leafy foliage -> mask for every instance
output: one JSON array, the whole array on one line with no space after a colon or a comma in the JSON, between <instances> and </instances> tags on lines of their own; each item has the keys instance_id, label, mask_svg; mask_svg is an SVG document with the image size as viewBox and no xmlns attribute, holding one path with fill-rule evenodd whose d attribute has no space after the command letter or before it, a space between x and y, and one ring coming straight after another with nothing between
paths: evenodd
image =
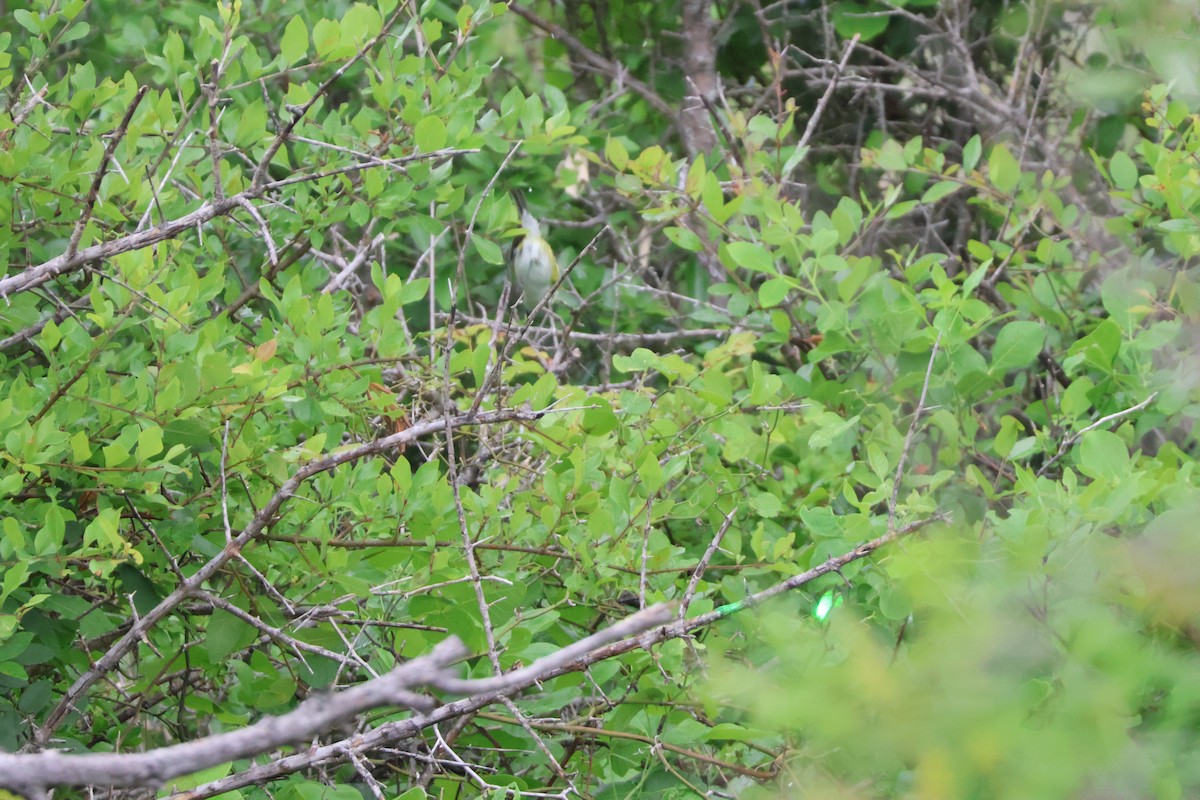
<instances>
[{"instance_id":1,"label":"leafy foliage","mask_svg":"<svg viewBox=\"0 0 1200 800\"><path fill-rule=\"evenodd\" d=\"M785 92L782 55L807 45L805 19L769 19L758 42L748 7L729 10L714 61L733 100L711 112L720 145L698 154L684 124L662 113L687 99L686 46L646 35L675 26L673 6L633 3L569 5L578 37L531 38L534 10L500 5L287 3L269 12L234 4L175 3L158 15L98 0L19 8L0 35L0 295L0 746L136 752L243 726L314 694L371 677L455 634L477 654L462 669L477 678L529 664L643 605L669 600L720 618L699 634L587 664L497 708L320 764L272 765L272 797L461 796L505 791L677 797L706 793L864 797L1188 796L1199 790L1195 442L1197 118L1184 91L1125 85L1138 104L1093 118L1054 81L1085 24L1037 5L985 4L960 27L932 3L824 3L823 61L882 82L880 63L904 62L850 136L841 107L817 130L833 75ZM525 187L571 277L553 307L522 321L506 304L504 254L516 223L507 189ZM239 760L180 780L166 791L267 796L253 764ZM759 606L763 593L883 535L886 547ZM921 95L891 118L884 97L916 74L936 88L956 66L979 83ZM1096 59L1119 59L1145 29L1106 13L1087 23L1116 42ZM922 47L981 28L981 43L923 73ZM391 708L321 743L348 742L416 713ZM1012 137L987 122L1022 120Z\"/></svg>"}]
</instances>

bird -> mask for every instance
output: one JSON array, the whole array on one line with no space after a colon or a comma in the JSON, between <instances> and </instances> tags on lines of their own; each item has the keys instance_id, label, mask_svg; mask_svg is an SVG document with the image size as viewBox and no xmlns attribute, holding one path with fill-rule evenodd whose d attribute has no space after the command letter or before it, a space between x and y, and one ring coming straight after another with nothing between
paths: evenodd
<instances>
[{"instance_id":1,"label":"bird","mask_svg":"<svg viewBox=\"0 0 1200 800\"><path fill-rule=\"evenodd\" d=\"M553 250L542 234L542 226L529 210L522 192L513 189L512 194L518 208L522 233L514 238L510 250L510 264L522 304L531 312L560 278L560 270Z\"/></svg>"}]
</instances>

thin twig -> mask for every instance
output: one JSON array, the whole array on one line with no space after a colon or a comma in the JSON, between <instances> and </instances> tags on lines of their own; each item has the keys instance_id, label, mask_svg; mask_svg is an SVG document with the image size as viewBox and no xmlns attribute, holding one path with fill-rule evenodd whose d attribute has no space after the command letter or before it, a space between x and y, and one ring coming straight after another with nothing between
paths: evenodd
<instances>
[{"instance_id":1,"label":"thin twig","mask_svg":"<svg viewBox=\"0 0 1200 800\"><path fill-rule=\"evenodd\" d=\"M810 117L803 133L795 148L798 151L806 146L814 133L817 126L845 68L851 55L860 40L860 34L855 34L847 44L841 60L838 64L833 76L829 81L825 91L819 100L813 113Z\"/></svg>"},{"instance_id":2,"label":"thin twig","mask_svg":"<svg viewBox=\"0 0 1200 800\"><path fill-rule=\"evenodd\" d=\"M226 419L223 429L221 457L219 466L220 472L219 478L221 495L222 515L226 544L230 543L233 537L228 508L228 497L226 480L228 451L230 428L230 420Z\"/></svg>"},{"instance_id":3,"label":"thin twig","mask_svg":"<svg viewBox=\"0 0 1200 800\"><path fill-rule=\"evenodd\" d=\"M649 540L652 527L652 511L655 494L651 494L647 499L645 509L646 518L643 530L639 576L639 608L646 609L646 597L648 589L648 581L647 570L649 558Z\"/></svg>"},{"instance_id":4,"label":"thin twig","mask_svg":"<svg viewBox=\"0 0 1200 800\"><path fill-rule=\"evenodd\" d=\"M648 85L630 74L623 65L613 63L591 49L565 29L543 18L519 3L511 2L508 6L509 10L551 35L553 39L564 46L590 67L607 76L616 84L629 88L642 97L657 111L675 127L679 130L680 124L675 108L661 97Z\"/></svg>"},{"instance_id":5,"label":"thin twig","mask_svg":"<svg viewBox=\"0 0 1200 800\"><path fill-rule=\"evenodd\" d=\"M731 526L737 509L735 508L727 514L721 526L713 537L708 547L693 572L681 601L678 616L680 620L684 618L697 589L699 583L706 571L709 563L719 547L725 535Z\"/></svg>"},{"instance_id":6,"label":"thin twig","mask_svg":"<svg viewBox=\"0 0 1200 800\"><path fill-rule=\"evenodd\" d=\"M1064 456L1074 444L1078 442L1083 436L1092 431L1144 409L1152 403L1157 397L1158 393L1154 392L1138 404L1102 417L1078 432L1068 437L1060 443L1059 451L1041 467L1036 474L1040 477L1045 474L1050 468L1054 464Z\"/></svg>"},{"instance_id":7,"label":"thin twig","mask_svg":"<svg viewBox=\"0 0 1200 800\"><path fill-rule=\"evenodd\" d=\"M73 229L66 251L66 255L68 259L75 255L85 229L92 216L102 183L119 142L124 138L133 115L150 88L144 85L139 87L134 97L127 107L124 115L115 130L110 134L99 164L96 170L88 193L85 198L83 210ZM0 287L0 296L6 296L4 289Z\"/></svg>"},{"instance_id":8,"label":"thin twig","mask_svg":"<svg viewBox=\"0 0 1200 800\"><path fill-rule=\"evenodd\" d=\"M494 172L481 193L469 220L459 252L456 273L459 285L466 288L467 284L465 269L465 261L467 253L473 234L478 215L486 198L490 195L495 183L505 170L509 162L518 151L523 143L524 139L519 139L512 146L499 166ZM467 297L467 306L470 307L469 297Z\"/></svg>"},{"instance_id":9,"label":"thin twig","mask_svg":"<svg viewBox=\"0 0 1200 800\"><path fill-rule=\"evenodd\" d=\"M348 261L342 260L341 269L321 290L321 294L328 294L342 287L346 282L365 262L370 253L382 246L385 240L384 234L377 234L370 242L358 247L353 258ZM368 230L364 232L364 240L369 234L372 226L368 226Z\"/></svg>"},{"instance_id":10,"label":"thin twig","mask_svg":"<svg viewBox=\"0 0 1200 800\"><path fill-rule=\"evenodd\" d=\"M894 484L888 505L888 529L893 530L895 522L897 501L906 463L920 418L925 408L925 403L935 360L940 346L941 332L939 331L932 347L922 387L921 393L904 441L893 480Z\"/></svg>"},{"instance_id":11,"label":"thin twig","mask_svg":"<svg viewBox=\"0 0 1200 800\"><path fill-rule=\"evenodd\" d=\"M370 51L385 37L404 10L404 5L399 5L382 25L378 33L360 47L356 53L323 82L306 102L293 110L291 118L276 135L257 164L251 180L252 187L265 187L269 166L275 155L291 135L295 128L313 106L320 102L341 77Z\"/></svg>"},{"instance_id":12,"label":"thin twig","mask_svg":"<svg viewBox=\"0 0 1200 800\"><path fill-rule=\"evenodd\" d=\"M258 225L268 252L268 262L273 266L278 264L278 253L273 239L266 221L259 213L252 203L246 197L237 197L238 205L245 209Z\"/></svg>"}]
</instances>

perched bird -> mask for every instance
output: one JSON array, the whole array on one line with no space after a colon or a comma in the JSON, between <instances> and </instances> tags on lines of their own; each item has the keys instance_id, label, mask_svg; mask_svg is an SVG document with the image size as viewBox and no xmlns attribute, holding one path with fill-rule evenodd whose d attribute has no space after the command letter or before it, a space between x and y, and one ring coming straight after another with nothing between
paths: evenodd
<instances>
[{"instance_id":1,"label":"perched bird","mask_svg":"<svg viewBox=\"0 0 1200 800\"><path fill-rule=\"evenodd\" d=\"M514 238L510 251L510 264L520 298L526 309L531 310L538 304L560 277L560 270L553 250L543 237L540 222L529 212L524 196L520 191L514 190L512 194L518 206L522 234Z\"/></svg>"}]
</instances>

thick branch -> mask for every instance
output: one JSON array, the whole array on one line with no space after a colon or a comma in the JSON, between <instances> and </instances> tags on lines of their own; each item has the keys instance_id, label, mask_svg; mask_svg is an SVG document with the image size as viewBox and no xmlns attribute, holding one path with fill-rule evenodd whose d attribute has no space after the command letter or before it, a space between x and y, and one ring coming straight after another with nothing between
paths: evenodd
<instances>
[{"instance_id":1,"label":"thick branch","mask_svg":"<svg viewBox=\"0 0 1200 800\"><path fill-rule=\"evenodd\" d=\"M35 798L49 786L99 786L156 788L171 779L223 763L256 755L293 743L303 742L366 710L392 705L411 706L424 700L427 708L433 702L413 693L413 688L433 683L454 663L470 653L459 639L452 637L438 644L430 654L407 662L384 675L335 693L315 695L284 715L265 718L245 728L147 752L119 754L107 753L72 754L56 752L14 755L0 753L0 783Z\"/></svg>"},{"instance_id":2,"label":"thick branch","mask_svg":"<svg viewBox=\"0 0 1200 800\"><path fill-rule=\"evenodd\" d=\"M417 688L430 685L454 692L496 698L524 690L546 675L558 673L593 650L640 634L673 618L674 605L662 604L636 614L511 673L479 680L458 680L447 670L470 653L456 636L439 643L431 653L408 662L379 677L335 693L312 697L287 714L266 718L243 729L141 753L119 754L73 754L54 752L16 755L0 754L0 784L33 797L41 795L49 785L135 787L156 788L173 778L237 759L245 758L306 740L370 709L396 705L432 711L436 703L413 692Z\"/></svg>"},{"instance_id":3,"label":"thick branch","mask_svg":"<svg viewBox=\"0 0 1200 800\"><path fill-rule=\"evenodd\" d=\"M718 87L719 79L716 72L716 47L710 0L684 0L682 4L682 39L684 47L684 68L690 91L685 95L680 116L680 124L686 149L692 155L709 152L716 146L717 140L708 109L714 107L719 95Z\"/></svg>"},{"instance_id":4,"label":"thick branch","mask_svg":"<svg viewBox=\"0 0 1200 800\"><path fill-rule=\"evenodd\" d=\"M671 605L656 606L639 613L596 635L543 658L526 668L501 676L473 681L443 680L439 685L446 690L472 692L468 697L441 706L427 714L417 714L408 719L386 724L352 738L284 757L198 787L186 793L172 796L172 800L199 800L250 785L261 784L316 765L346 759L351 752L364 752L391 745L416 735L426 728L469 714L542 682L571 672L583 670L596 663L631 651L685 636L736 612L758 605L770 598L804 585L824 575L838 571L851 562L865 558L880 548L946 517L939 514L890 531L839 556L834 556L809 570L780 582L737 603L722 606L707 614L657 625L652 623L640 635L627 632L627 636L606 646L597 646L598 637L612 635L623 625L635 630L634 620L652 621L661 613L669 620L673 617ZM481 686L492 690L479 692Z\"/></svg>"},{"instance_id":5,"label":"thick branch","mask_svg":"<svg viewBox=\"0 0 1200 800\"><path fill-rule=\"evenodd\" d=\"M175 237L189 230L233 211L243 199L258 199L260 191L252 190L218 202L206 203L192 212L149 229L79 250L73 253L67 251L56 257L18 273L0 279L0 298L6 298L18 293L32 289L55 277L80 269L87 263L112 258L123 253L141 249Z\"/></svg>"},{"instance_id":6,"label":"thick branch","mask_svg":"<svg viewBox=\"0 0 1200 800\"><path fill-rule=\"evenodd\" d=\"M416 424L401 432L317 459L298 469L276 492L245 528L228 542L222 550L154 608L145 614L86 672L77 679L34 733L31 744L35 747L44 747L57 727L89 688L110 671L146 636L147 632L173 612L181 602L196 592L248 543L264 531L274 520L285 502L296 494L300 487L311 478L345 463L391 450L443 430L448 423L454 426L483 425L515 420L534 421L542 415L536 412L508 410L475 415L472 419L461 415L451 420L442 418Z\"/></svg>"}]
</instances>

